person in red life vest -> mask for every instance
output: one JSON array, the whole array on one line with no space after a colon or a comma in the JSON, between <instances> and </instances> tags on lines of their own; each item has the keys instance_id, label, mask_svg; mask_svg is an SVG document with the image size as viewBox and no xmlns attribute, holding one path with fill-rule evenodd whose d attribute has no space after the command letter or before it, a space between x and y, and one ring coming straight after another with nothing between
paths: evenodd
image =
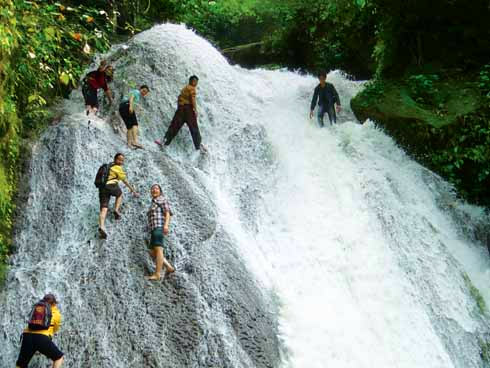
<instances>
[{"instance_id":1,"label":"person in red life vest","mask_svg":"<svg viewBox=\"0 0 490 368\"><path fill-rule=\"evenodd\" d=\"M113 72L113 67L103 60L100 64L97 70L91 72L86 75L83 81L82 90L85 102L87 116L91 113L95 114L99 107L97 93L98 89L103 89L111 105L113 99L111 90L108 87L107 82L112 82Z\"/></svg>"},{"instance_id":2,"label":"person in red life vest","mask_svg":"<svg viewBox=\"0 0 490 368\"><path fill-rule=\"evenodd\" d=\"M52 341L53 336L59 329L61 325L61 314L57 307L57 302L56 297L52 294L47 294L37 303L34 306L29 317L28 326L23 332L22 337L22 342L20 352L16 364L16 368L27 368L30 361L35 353L39 352L53 361L52 368L60 368L64 360L64 355Z\"/></svg>"}]
</instances>

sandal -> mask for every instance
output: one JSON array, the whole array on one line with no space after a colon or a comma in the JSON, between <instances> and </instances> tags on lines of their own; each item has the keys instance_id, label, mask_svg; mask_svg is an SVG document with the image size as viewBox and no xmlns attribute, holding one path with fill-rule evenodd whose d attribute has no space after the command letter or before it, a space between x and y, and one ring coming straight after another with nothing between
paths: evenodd
<instances>
[{"instance_id":1,"label":"sandal","mask_svg":"<svg viewBox=\"0 0 490 368\"><path fill-rule=\"evenodd\" d=\"M121 214L116 211L114 211L114 216L116 220L120 220L121 218Z\"/></svg>"}]
</instances>

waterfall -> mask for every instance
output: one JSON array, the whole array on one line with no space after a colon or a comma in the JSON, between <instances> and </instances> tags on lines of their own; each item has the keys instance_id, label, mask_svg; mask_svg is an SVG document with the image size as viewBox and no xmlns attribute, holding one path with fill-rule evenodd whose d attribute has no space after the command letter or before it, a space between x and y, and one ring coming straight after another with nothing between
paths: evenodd
<instances>
[{"instance_id":1,"label":"waterfall","mask_svg":"<svg viewBox=\"0 0 490 368\"><path fill-rule=\"evenodd\" d=\"M473 229L488 221L482 209L459 202L448 184L410 159L395 143L371 122L357 125L349 108L349 100L363 86L335 71L327 77L338 89L343 107L338 125L321 129L308 117L309 103L316 79L285 71L247 70L232 66L207 42L183 26L166 24L145 31L104 55L116 68L113 88L117 101L129 89L146 83L151 90L138 112L142 150L129 150L113 106L102 105L102 115L88 127L80 90L64 103L61 123L48 129L36 144L20 190L23 201L16 227L15 248L6 285L0 296L5 310L0 322L2 328L0 366L13 366L19 349L19 336L32 303L46 292L56 293L65 322L55 341L66 354L65 367L415 367L485 367L480 351L488 339L489 320L481 301L490 301L488 257ZM146 252L146 210L150 204L149 187L160 182L174 210L167 253L177 269L176 274L155 284L143 278L154 267ZM93 181L97 167L110 161L117 151L126 154L125 170L142 195L135 199L124 189L123 219L117 222L111 216L107 219L108 241L97 239L98 196ZM200 130L210 154L195 153L186 126L163 153L152 141L163 136L176 108L176 97L190 75L199 75L198 98ZM46 367L45 357L34 357L30 367Z\"/></svg>"}]
</instances>

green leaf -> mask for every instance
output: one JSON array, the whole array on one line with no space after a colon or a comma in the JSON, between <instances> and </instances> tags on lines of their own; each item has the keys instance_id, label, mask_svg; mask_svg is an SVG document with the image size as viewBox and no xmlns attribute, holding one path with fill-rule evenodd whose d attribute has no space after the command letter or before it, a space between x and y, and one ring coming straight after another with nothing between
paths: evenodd
<instances>
[{"instance_id":1,"label":"green leaf","mask_svg":"<svg viewBox=\"0 0 490 368\"><path fill-rule=\"evenodd\" d=\"M62 72L59 78L60 82L65 85L68 85L70 81L70 77L69 76L66 72Z\"/></svg>"},{"instance_id":2,"label":"green leaf","mask_svg":"<svg viewBox=\"0 0 490 368\"><path fill-rule=\"evenodd\" d=\"M56 34L56 31L54 27L48 27L44 29L44 33L47 40L50 41L54 39Z\"/></svg>"}]
</instances>

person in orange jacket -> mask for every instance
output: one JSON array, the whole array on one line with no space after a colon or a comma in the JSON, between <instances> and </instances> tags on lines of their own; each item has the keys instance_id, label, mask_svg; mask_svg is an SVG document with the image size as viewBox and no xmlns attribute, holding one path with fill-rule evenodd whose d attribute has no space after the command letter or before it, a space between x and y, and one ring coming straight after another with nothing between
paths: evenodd
<instances>
[{"instance_id":1,"label":"person in orange jacket","mask_svg":"<svg viewBox=\"0 0 490 368\"><path fill-rule=\"evenodd\" d=\"M52 294L46 294L41 301L35 304L31 313L28 327L23 331L22 338L22 343L19 355L16 364L16 368L27 368L30 361L35 353L39 352L53 361L52 368L60 368L64 360L64 355L54 343L52 340L54 334L57 333L61 325L61 314L57 306L57 302L56 297Z\"/></svg>"}]
</instances>

